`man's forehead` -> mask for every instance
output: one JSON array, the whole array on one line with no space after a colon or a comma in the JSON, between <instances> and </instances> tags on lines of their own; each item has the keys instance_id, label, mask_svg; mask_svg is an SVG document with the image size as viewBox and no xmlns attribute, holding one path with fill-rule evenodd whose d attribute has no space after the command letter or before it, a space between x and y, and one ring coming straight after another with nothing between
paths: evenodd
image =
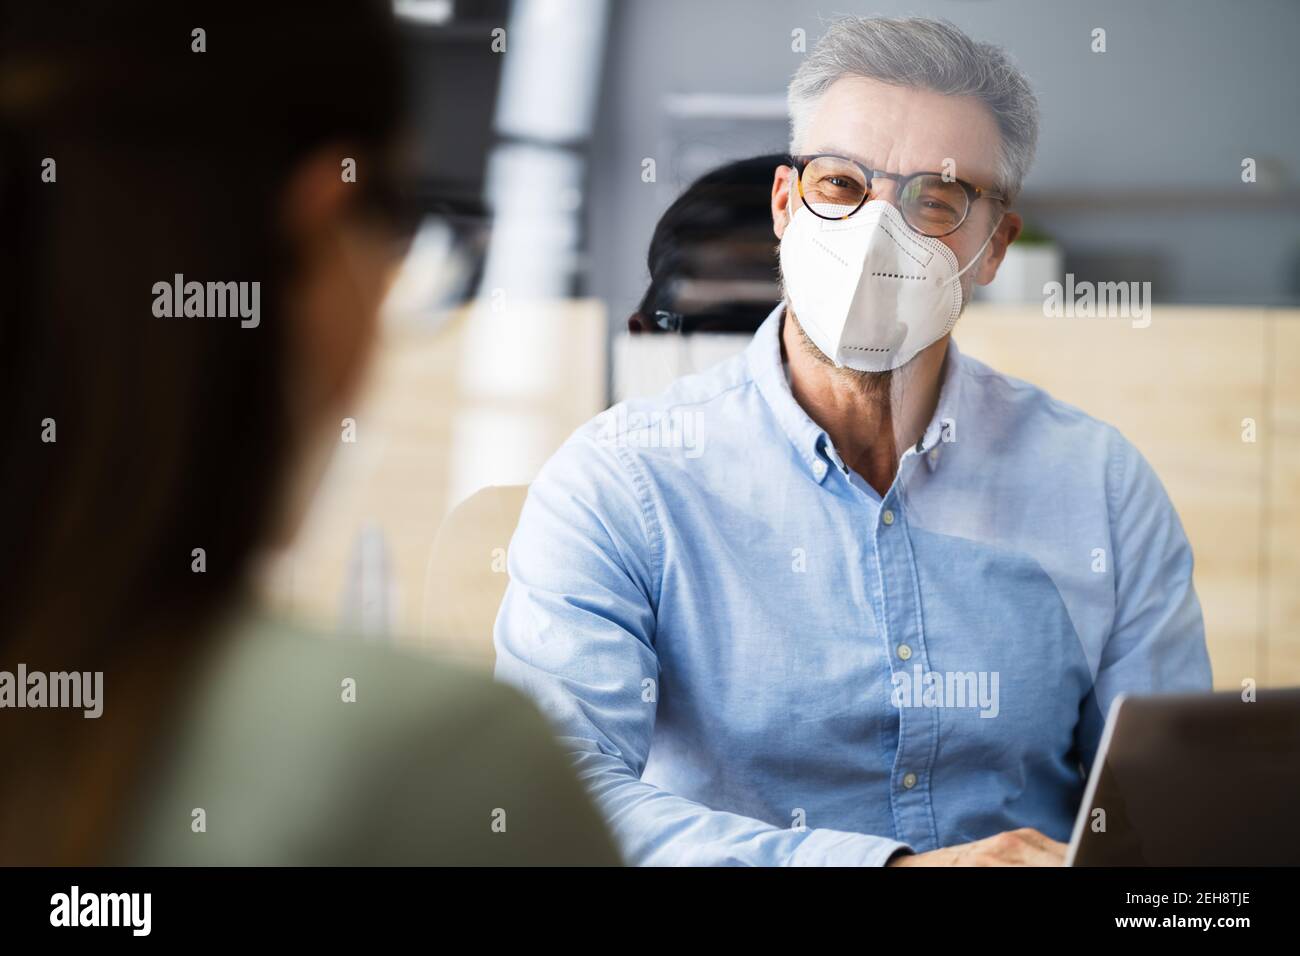
<instances>
[{"instance_id":1,"label":"man's forehead","mask_svg":"<svg viewBox=\"0 0 1300 956\"><path fill-rule=\"evenodd\" d=\"M862 77L844 77L832 84L815 105L800 150L807 153L830 152L852 158L868 166L890 172L943 171L945 159L956 164L955 176L987 183L995 175L1001 142L995 119L981 102L971 97L950 96L923 89L896 86Z\"/></svg>"}]
</instances>

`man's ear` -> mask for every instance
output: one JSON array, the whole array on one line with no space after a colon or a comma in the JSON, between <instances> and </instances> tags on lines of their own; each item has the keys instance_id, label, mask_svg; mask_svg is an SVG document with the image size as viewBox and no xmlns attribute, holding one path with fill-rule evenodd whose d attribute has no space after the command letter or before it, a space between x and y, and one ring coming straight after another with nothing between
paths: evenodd
<instances>
[{"instance_id":1,"label":"man's ear","mask_svg":"<svg viewBox=\"0 0 1300 956\"><path fill-rule=\"evenodd\" d=\"M774 234L780 240L792 214L790 206L794 181L794 168L785 164L776 168L771 193L771 210Z\"/></svg>"},{"instance_id":2,"label":"man's ear","mask_svg":"<svg viewBox=\"0 0 1300 956\"><path fill-rule=\"evenodd\" d=\"M1009 246L1019 236L1023 229L1023 220L1016 212L1008 212L1003 215L990 240L987 254L976 272L975 283L981 285L987 285L993 280Z\"/></svg>"}]
</instances>

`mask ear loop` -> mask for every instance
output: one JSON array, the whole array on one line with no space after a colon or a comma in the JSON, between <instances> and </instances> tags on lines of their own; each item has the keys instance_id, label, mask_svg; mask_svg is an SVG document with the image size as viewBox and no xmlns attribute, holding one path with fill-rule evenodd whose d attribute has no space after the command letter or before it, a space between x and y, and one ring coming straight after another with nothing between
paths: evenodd
<instances>
[{"instance_id":1,"label":"mask ear loop","mask_svg":"<svg viewBox=\"0 0 1300 956\"><path fill-rule=\"evenodd\" d=\"M1004 211L1000 216L989 235L970 261L943 284L946 285L957 280L979 260L993 237L996 233L1006 213Z\"/></svg>"}]
</instances>

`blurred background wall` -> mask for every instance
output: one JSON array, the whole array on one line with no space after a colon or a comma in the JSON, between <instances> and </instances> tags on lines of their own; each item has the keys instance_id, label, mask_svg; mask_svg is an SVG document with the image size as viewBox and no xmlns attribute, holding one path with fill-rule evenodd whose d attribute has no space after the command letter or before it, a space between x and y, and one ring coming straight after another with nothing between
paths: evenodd
<instances>
[{"instance_id":1,"label":"blurred background wall","mask_svg":"<svg viewBox=\"0 0 1300 956\"><path fill-rule=\"evenodd\" d=\"M838 14L924 15L948 18L972 36L1006 47L1027 74L1040 99L1042 122L1037 158L1019 205L1026 220L1063 246L1066 269L1081 279L1149 280L1157 302L1283 304L1300 302L1300 6L1289 0L1093 0L1083 3L1036 0L838 0L833 5L793 0L660 0L614 4L606 74L593 147L593 181L589 206L589 292L608 303L618 325L645 288L645 240L662 210L687 182L723 160L789 149L783 90L803 55L792 50L794 30L805 30L808 50L822 33L825 19ZM1247 157L1257 160L1257 183L1242 183L1240 162ZM644 158L656 159L657 183L642 182ZM1105 29L1106 52L1092 53L1093 29Z\"/></svg>"}]
</instances>

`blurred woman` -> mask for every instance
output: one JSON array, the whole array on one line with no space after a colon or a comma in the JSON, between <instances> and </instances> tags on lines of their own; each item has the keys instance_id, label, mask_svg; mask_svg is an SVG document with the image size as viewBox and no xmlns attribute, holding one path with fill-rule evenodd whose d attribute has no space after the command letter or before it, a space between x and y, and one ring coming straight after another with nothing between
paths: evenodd
<instances>
[{"instance_id":1,"label":"blurred woman","mask_svg":"<svg viewBox=\"0 0 1300 956\"><path fill-rule=\"evenodd\" d=\"M62 16L56 3L4 5L0 25L0 401L6 433L0 476L0 672L102 674L102 716L87 718L81 710L5 706L0 716L0 863L615 863L615 850L535 710L512 691L435 663L307 634L252 607L250 577L259 555L291 535L355 395L375 337L376 314L399 239L394 223L400 76L391 25L380 3L188 4L144 1L88 5Z\"/></svg>"}]
</instances>

